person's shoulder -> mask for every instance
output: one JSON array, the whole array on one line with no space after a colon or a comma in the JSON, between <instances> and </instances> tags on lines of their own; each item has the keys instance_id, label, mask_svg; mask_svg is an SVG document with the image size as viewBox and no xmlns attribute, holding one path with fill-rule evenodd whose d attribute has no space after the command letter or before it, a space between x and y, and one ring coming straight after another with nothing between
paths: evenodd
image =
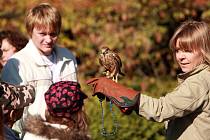
<instances>
[{"instance_id":1,"label":"person's shoulder","mask_svg":"<svg viewBox=\"0 0 210 140\"><path fill-rule=\"evenodd\" d=\"M30 55L30 52L28 52L26 47L22 49L14 54L13 54L11 58L24 58L25 59L27 55Z\"/></svg>"},{"instance_id":2,"label":"person's shoulder","mask_svg":"<svg viewBox=\"0 0 210 140\"><path fill-rule=\"evenodd\" d=\"M192 75L185 80L186 82L195 83L200 83L202 85L208 85L208 82L210 85L210 67L208 66L206 66L206 67L202 69L196 73Z\"/></svg>"},{"instance_id":3,"label":"person's shoulder","mask_svg":"<svg viewBox=\"0 0 210 140\"><path fill-rule=\"evenodd\" d=\"M206 77L210 78L210 65L206 65L206 68L205 68L198 73L197 76L205 77L206 79Z\"/></svg>"},{"instance_id":4,"label":"person's shoulder","mask_svg":"<svg viewBox=\"0 0 210 140\"><path fill-rule=\"evenodd\" d=\"M75 59L75 57L73 53L68 49L64 47L60 47L58 46L57 45L56 50L57 55L61 57L65 57L71 59Z\"/></svg>"},{"instance_id":5,"label":"person's shoulder","mask_svg":"<svg viewBox=\"0 0 210 140\"><path fill-rule=\"evenodd\" d=\"M202 71L201 70L200 76L204 78L202 79L207 79L205 80L210 81L210 66L207 67L207 68Z\"/></svg>"},{"instance_id":6,"label":"person's shoulder","mask_svg":"<svg viewBox=\"0 0 210 140\"><path fill-rule=\"evenodd\" d=\"M10 57L12 58L9 58L5 66L3 67L9 67L7 68L13 67L17 67L21 64L19 63L27 63L31 56L30 55L31 53L26 50L28 49L23 48L23 49L17 52Z\"/></svg>"}]
</instances>

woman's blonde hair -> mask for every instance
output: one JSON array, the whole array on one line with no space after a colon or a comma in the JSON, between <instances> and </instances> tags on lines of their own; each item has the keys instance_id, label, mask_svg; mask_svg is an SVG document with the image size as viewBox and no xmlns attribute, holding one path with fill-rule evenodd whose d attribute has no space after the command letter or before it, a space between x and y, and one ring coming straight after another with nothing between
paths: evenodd
<instances>
[{"instance_id":1,"label":"woman's blonde hair","mask_svg":"<svg viewBox=\"0 0 210 140\"><path fill-rule=\"evenodd\" d=\"M209 64L210 64L210 32L209 25L206 23L202 21L194 21L191 20L184 22L175 32L170 41L170 48L171 48L173 52L175 52L177 45L177 40L178 42L179 49L184 50L196 51L200 51L202 54L205 61Z\"/></svg>"},{"instance_id":2,"label":"woman's blonde hair","mask_svg":"<svg viewBox=\"0 0 210 140\"><path fill-rule=\"evenodd\" d=\"M38 28L49 27L51 31L56 31L57 35L60 33L61 23L61 16L59 12L56 8L51 6L50 4L46 3L42 3L37 6L33 7L35 8L30 9L26 16L25 21L26 28L29 35L31 38L32 32L35 26Z\"/></svg>"}]
</instances>

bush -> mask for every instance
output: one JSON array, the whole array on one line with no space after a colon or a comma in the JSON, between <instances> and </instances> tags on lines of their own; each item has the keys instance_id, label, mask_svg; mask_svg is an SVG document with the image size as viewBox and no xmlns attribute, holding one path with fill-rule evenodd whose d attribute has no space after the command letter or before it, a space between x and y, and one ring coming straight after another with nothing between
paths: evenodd
<instances>
[{"instance_id":1,"label":"bush","mask_svg":"<svg viewBox=\"0 0 210 140\"><path fill-rule=\"evenodd\" d=\"M170 52L168 44L169 40L177 26L182 22L188 19L192 19L210 21L210 2L207 0L169 0L165 1L161 0L131 0L127 1L117 0L67 0L49 0L49 2L59 8L62 14L63 20L62 28L59 41L59 44L71 50L77 58L79 66L79 79L84 90L90 97L85 104L87 113L90 119L90 132L93 139L110 139L125 140L130 139L135 140L139 139L148 140L160 140L164 139L164 131L163 124L145 120L134 113L129 116L124 116L118 109L114 107L119 123L119 130L116 136L110 137L102 137L100 134L101 120L99 103L96 97L92 98L90 89L85 84L85 80L95 76L101 76L103 69L99 66L98 59L98 54L100 50L100 45L106 44L121 56L123 64L123 71L127 75L120 78L119 82L154 97L164 96L167 91L175 87L175 77L178 70L177 65L173 63L173 58ZM6 1L0 1L0 27L3 29L12 27L26 33L24 25L24 19L27 9L42 1L38 0L31 1L25 0L8 0ZM108 110L109 108L104 102L104 107L106 111L105 121L107 129L111 130L112 124L111 115Z\"/></svg>"}]
</instances>

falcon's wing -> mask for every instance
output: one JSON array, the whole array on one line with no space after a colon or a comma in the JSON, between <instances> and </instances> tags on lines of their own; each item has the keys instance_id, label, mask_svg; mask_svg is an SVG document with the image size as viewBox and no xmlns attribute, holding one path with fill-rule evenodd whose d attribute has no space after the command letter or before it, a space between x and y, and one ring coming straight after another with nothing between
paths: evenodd
<instances>
[{"instance_id":1,"label":"falcon's wing","mask_svg":"<svg viewBox=\"0 0 210 140\"><path fill-rule=\"evenodd\" d=\"M120 74L124 76L125 75L121 70L122 66L122 62L121 59L117 53L112 53L113 57L114 60L116 64L115 65L117 66L114 66L118 69L117 70L119 73Z\"/></svg>"},{"instance_id":2,"label":"falcon's wing","mask_svg":"<svg viewBox=\"0 0 210 140\"><path fill-rule=\"evenodd\" d=\"M104 61L104 57L101 53L99 56L99 62L101 66L104 66L104 63L103 65Z\"/></svg>"},{"instance_id":3,"label":"falcon's wing","mask_svg":"<svg viewBox=\"0 0 210 140\"><path fill-rule=\"evenodd\" d=\"M122 64L121 59L118 54L113 52L113 54L112 52L113 57L118 64L119 67L122 67Z\"/></svg>"},{"instance_id":4,"label":"falcon's wing","mask_svg":"<svg viewBox=\"0 0 210 140\"><path fill-rule=\"evenodd\" d=\"M100 55L99 58L99 62L105 69L106 70L110 71L111 72L113 68L112 69L113 65L115 65L112 60L113 58L109 55L107 55L103 56L105 55Z\"/></svg>"}]
</instances>

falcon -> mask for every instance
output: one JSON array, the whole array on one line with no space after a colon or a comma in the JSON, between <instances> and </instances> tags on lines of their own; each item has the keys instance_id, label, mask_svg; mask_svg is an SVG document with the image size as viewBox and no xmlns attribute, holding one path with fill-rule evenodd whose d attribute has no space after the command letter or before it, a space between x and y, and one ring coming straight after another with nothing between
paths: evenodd
<instances>
[{"instance_id":1,"label":"falcon","mask_svg":"<svg viewBox=\"0 0 210 140\"><path fill-rule=\"evenodd\" d=\"M114 52L110 50L107 46L103 46L101 49L101 52L99 56L99 61L100 65L104 67L105 69L105 73L107 78L112 78L113 81L117 82L118 80L118 78L119 74L123 76L124 76L124 73L121 72L122 64L121 60L117 53Z\"/></svg>"}]
</instances>

